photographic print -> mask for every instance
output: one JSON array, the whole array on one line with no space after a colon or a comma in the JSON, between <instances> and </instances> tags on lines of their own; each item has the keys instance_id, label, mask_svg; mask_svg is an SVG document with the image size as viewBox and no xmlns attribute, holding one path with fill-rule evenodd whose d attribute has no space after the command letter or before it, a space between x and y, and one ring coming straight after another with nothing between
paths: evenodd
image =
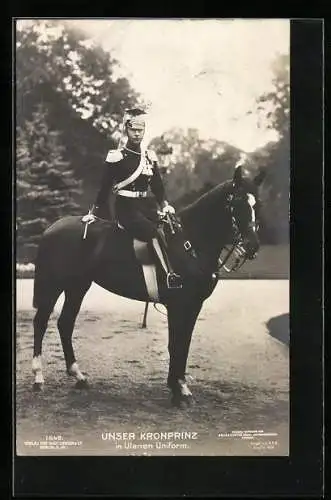
<instances>
[{"instance_id":1,"label":"photographic print","mask_svg":"<svg viewBox=\"0 0 331 500\"><path fill-rule=\"evenodd\" d=\"M289 321L290 105L290 20L279 19L16 19L14 23L16 237L15 435L17 456L289 456Z\"/></svg>"}]
</instances>

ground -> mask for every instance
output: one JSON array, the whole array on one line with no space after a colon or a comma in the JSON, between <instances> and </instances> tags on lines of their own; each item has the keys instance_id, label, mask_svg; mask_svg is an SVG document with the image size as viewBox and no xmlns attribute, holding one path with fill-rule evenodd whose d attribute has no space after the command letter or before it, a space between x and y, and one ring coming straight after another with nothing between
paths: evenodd
<instances>
[{"instance_id":1,"label":"ground","mask_svg":"<svg viewBox=\"0 0 331 500\"><path fill-rule=\"evenodd\" d=\"M289 282L285 280L237 280L220 281L214 293L205 303L194 330L187 368L187 379L194 398L192 406L186 409L172 408L166 382L168 363L166 318L150 305L147 329L140 329L145 304L115 296L94 285L86 296L76 323L74 335L74 347L81 370L88 375L91 389L82 391L75 389L75 381L66 374L62 348L56 326L56 322L63 300L61 296L51 317L43 345L44 390L38 394L32 391L33 377L31 366L33 342L32 280L17 280L16 382L16 438L18 454L126 455L179 455L288 455L289 397L289 327L288 323L289 301ZM116 432L131 432L131 436L123 436L115 441L112 434Z\"/></svg>"}]
</instances>

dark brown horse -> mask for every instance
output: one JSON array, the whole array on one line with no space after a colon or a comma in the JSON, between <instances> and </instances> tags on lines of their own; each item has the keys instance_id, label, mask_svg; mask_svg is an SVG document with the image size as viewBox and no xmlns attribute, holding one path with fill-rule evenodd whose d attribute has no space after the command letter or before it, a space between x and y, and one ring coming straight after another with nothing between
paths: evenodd
<instances>
[{"instance_id":1,"label":"dark brown horse","mask_svg":"<svg viewBox=\"0 0 331 500\"><path fill-rule=\"evenodd\" d=\"M98 219L89 226L87 239L83 238L84 225L80 216L68 216L57 221L44 232L39 246L35 269L33 305L37 309L34 319L34 350L32 368L35 375L34 388L40 390L44 382L41 363L42 343L50 315L59 296L64 291L65 301L57 323L68 373L76 378L78 387L87 387L87 381L76 361L72 343L72 337L75 321L84 297L93 282L113 293L147 303L148 296L142 271L134 253L132 240L126 231L109 221ZM187 276L181 289L167 289L162 268L158 270L160 301L167 309L169 338L168 343L169 358L168 385L171 391L173 403L177 405L184 401L189 401L192 396L185 379L186 366L193 329L205 299L210 296L216 285L215 273L217 269L219 256L223 248L233 240L235 227L240 234L249 259L254 258L259 247L256 219L259 204L258 187L264 178L264 172L255 176L237 166L232 179L214 188L195 202L178 213L186 236L194 248L202 272L198 279Z\"/></svg>"}]
</instances>

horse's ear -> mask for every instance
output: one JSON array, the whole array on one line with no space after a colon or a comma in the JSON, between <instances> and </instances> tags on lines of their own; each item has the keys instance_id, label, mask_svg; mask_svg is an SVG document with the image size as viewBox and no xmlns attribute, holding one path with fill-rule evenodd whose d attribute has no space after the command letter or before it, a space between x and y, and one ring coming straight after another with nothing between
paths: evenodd
<instances>
[{"instance_id":1,"label":"horse's ear","mask_svg":"<svg viewBox=\"0 0 331 500\"><path fill-rule=\"evenodd\" d=\"M261 167L260 166L258 174L255 176L254 181L254 182L256 186L260 186L264 180L266 176L267 173L265 168Z\"/></svg>"},{"instance_id":2,"label":"horse's ear","mask_svg":"<svg viewBox=\"0 0 331 500\"><path fill-rule=\"evenodd\" d=\"M233 177L233 184L236 186L240 186L242 182L243 173L242 170L242 164L238 163L235 167L235 169Z\"/></svg>"}]
</instances>

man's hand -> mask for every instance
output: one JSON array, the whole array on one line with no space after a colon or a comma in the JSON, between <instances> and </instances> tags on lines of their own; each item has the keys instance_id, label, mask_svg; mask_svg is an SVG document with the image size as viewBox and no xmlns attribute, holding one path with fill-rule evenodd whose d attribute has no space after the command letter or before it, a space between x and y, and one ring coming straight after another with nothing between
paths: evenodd
<instances>
[{"instance_id":1,"label":"man's hand","mask_svg":"<svg viewBox=\"0 0 331 500\"><path fill-rule=\"evenodd\" d=\"M82 222L89 224L93 222L97 219L96 215L94 213L99 207L93 204L91 208L86 215L81 218Z\"/></svg>"},{"instance_id":2,"label":"man's hand","mask_svg":"<svg viewBox=\"0 0 331 500\"><path fill-rule=\"evenodd\" d=\"M166 202L167 203L163 206L162 211L165 214L169 213L170 214L175 214L175 208Z\"/></svg>"},{"instance_id":3,"label":"man's hand","mask_svg":"<svg viewBox=\"0 0 331 500\"><path fill-rule=\"evenodd\" d=\"M89 213L82 218L82 222L87 223L91 223L95 221L96 220L96 216L94 214L90 213Z\"/></svg>"}]
</instances>

